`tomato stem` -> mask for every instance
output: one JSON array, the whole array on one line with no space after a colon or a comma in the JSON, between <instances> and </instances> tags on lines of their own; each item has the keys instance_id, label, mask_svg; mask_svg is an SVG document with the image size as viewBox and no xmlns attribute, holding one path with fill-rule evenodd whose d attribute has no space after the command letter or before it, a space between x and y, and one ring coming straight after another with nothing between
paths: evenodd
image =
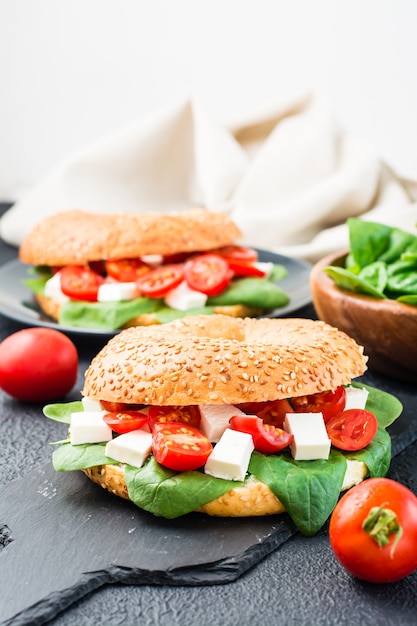
<instances>
[{"instance_id":1,"label":"tomato stem","mask_svg":"<svg viewBox=\"0 0 417 626\"><path fill-rule=\"evenodd\" d=\"M363 522L362 527L369 536L381 547L386 546L389 542L391 534L397 535L391 549L391 558L393 557L396 546L401 537L403 531L401 526L399 523L395 512L390 509L386 508L383 506L371 508L368 515Z\"/></svg>"}]
</instances>

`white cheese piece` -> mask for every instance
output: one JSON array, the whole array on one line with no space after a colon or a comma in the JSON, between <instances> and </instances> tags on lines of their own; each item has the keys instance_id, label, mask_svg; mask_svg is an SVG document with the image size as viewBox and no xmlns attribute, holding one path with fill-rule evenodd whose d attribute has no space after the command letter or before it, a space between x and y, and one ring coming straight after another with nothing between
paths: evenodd
<instances>
[{"instance_id":1,"label":"white cheese piece","mask_svg":"<svg viewBox=\"0 0 417 626\"><path fill-rule=\"evenodd\" d=\"M140 429L117 436L106 444L105 452L107 456L121 463L125 463L140 468L150 453L152 446L152 435L144 430Z\"/></svg>"},{"instance_id":2,"label":"white cheese piece","mask_svg":"<svg viewBox=\"0 0 417 626\"><path fill-rule=\"evenodd\" d=\"M345 410L354 408L359 409L365 409L366 404L369 393L367 389L348 386L346 389L346 399Z\"/></svg>"},{"instance_id":3,"label":"white cheese piece","mask_svg":"<svg viewBox=\"0 0 417 626\"><path fill-rule=\"evenodd\" d=\"M70 298L63 293L61 289L61 281L60 272L56 272L45 284L44 289L44 295L47 297L52 298L58 302L61 303L67 302Z\"/></svg>"},{"instance_id":4,"label":"white cheese piece","mask_svg":"<svg viewBox=\"0 0 417 626\"><path fill-rule=\"evenodd\" d=\"M331 442L328 437L322 413L287 413L284 422L284 429L293 434L294 438L290 446L292 455L295 460L305 460L328 459L330 452Z\"/></svg>"},{"instance_id":5,"label":"white cheese piece","mask_svg":"<svg viewBox=\"0 0 417 626\"><path fill-rule=\"evenodd\" d=\"M112 429L103 421L103 415L107 412L103 411L84 411L80 412L75 412L71 414L70 429L70 442L72 445L76 445L88 443L93 443L106 442L112 439Z\"/></svg>"},{"instance_id":6,"label":"white cheese piece","mask_svg":"<svg viewBox=\"0 0 417 626\"><path fill-rule=\"evenodd\" d=\"M130 300L134 299L138 297L138 293L135 282L107 282L99 285L97 297L98 302L116 302Z\"/></svg>"},{"instance_id":7,"label":"white cheese piece","mask_svg":"<svg viewBox=\"0 0 417 626\"><path fill-rule=\"evenodd\" d=\"M271 274L273 270L274 266L274 263L270 262L262 262L258 261L253 263L254 266L265 274L265 278L268 278Z\"/></svg>"},{"instance_id":8,"label":"white cheese piece","mask_svg":"<svg viewBox=\"0 0 417 626\"><path fill-rule=\"evenodd\" d=\"M250 434L240 432L230 429L226 429L223 434L220 440L215 446L207 460L204 469L205 473L226 480L243 481L245 478L251 455L254 449L253 439Z\"/></svg>"},{"instance_id":9,"label":"white cheese piece","mask_svg":"<svg viewBox=\"0 0 417 626\"><path fill-rule=\"evenodd\" d=\"M209 440L213 443L217 443L226 429L230 427L229 420L235 415L244 415L246 414L233 405L229 404L223 405L199 405L200 413L201 417L200 428Z\"/></svg>"},{"instance_id":10,"label":"white cheese piece","mask_svg":"<svg viewBox=\"0 0 417 626\"><path fill-rule=\"evenodd\" d=\"M207 300L207 296L201 292L190 289L185 281L182 281L177 287L168 292L164 300L167 305L174 309L184 311L205 306Z\"/></svg>"},{"instance_id":11,"label":"white cheese piece","mask_svg":"<svg viewBox=\"0 0 417 626\"><path fill-rule=\"evenodd\" d=\"M159 254L150 254L148 255L144 255L140 257L143 262L149 265L153 266L157 266L162 265L163 261L163 256Z\"/></svg>"},{"instance_id":12,"label":"white cheese piece","mask_svg":"<svg viewBox=\"0 0 417 626\"><path fill-rule=\"evenodd\" d=\"M96 400L90 399L89 397L85 396L81 398L81 400L84 410L84 411L88 411L99 412L103 410L100 402Z\"/></svg>"}]
</instances>

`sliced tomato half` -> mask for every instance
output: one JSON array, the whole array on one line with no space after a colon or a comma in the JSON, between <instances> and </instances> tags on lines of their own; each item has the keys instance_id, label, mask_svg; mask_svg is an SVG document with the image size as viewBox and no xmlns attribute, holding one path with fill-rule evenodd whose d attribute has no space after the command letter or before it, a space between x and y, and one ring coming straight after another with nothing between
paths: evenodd
<instances>
[{"instance_id":1,"label":"sliced tomato half","mask_svg":"<svg viewBox=\"0 0 417 626\"><path fill-rule=\"evenodd\" d=\"M60 272L61 291L71 299L89 301L97 301L97 297L99 286L105 282L103 277L88 267L84 266L69 265L62 268Z\"/></svg>"},{"instance_id":2,"label":"sliced tomato half","mask_svg":"<svg viewBox=\"0 0 417 626\"><path fill-rule=\"evenodd\" d=\"M153 405L149 406L148 415L148 422L151 429L158 423L176 422L186 424L198 428L200 424L201 418L200 412L198 406L194 405L186 406L157 406Z\"/></svg>"},{"instance_id":3,"label":"sliced tomato half","mask_svg":"<svg viewBox=\"0 0 417 626\"><path fill-rule=\"evenodd\" d=\"M300 413L321 412L325 423L329 421L332 417L337 415L344 410L346 402L346 391L343 386L339 386L333 391L326 391L306 396L294 397L291 400L291 404L295 412Z\"/></svg>"},{"instance_id":4,"label":"sliced tomato half","mask_svg":"<svg viewBox=\"0 0 417 626\"><path fill-rule=\"evenodd\" d=\"M186 262L184 269L184 277L187 283L190 288L203 293L209 296L216 296L223 292L228 286L233 275L233 271L231 270L227 261L220 255L207 253L193 258Z\"/></svg>"},{"instance_id":5,"label":"sliced tomato half","mask_svg":"<svg viewBox=\"0 0 417 626\"><path fill-rule=\"evenodd\" d=\"M172 423L161 423L155 424L152 433L152 448L156 461L167 468L177 471L190 471L198 469L204 465L212 450L212 445L205 435L198 429L185 424L170 422Z\"/></svg>"},{"instance_id":6,"label":"sliced tomato half","mask_svg":"<svg viewBox=\"0 0 417 626\"><path fill-rule=\"evenodd\" d=\"M216 253L224 257L229 261L235 261L237 262L252 263L258 260L258 252L252 248L236 245L229 245L223 247L216 250Z\"/></svg>"},{"instance_id":7,"label":"sliced tomato half","mask_svg":"<svg viewBox=\"0 0 417 626\"><path fill-rule=\"evenodd\" d=\"M251 262L240 261L238 260L228 259L228 263L230 268L236 276L241 276L258 277L262 278L266 276L266 272L261 269Z\"/></svg>"},{"instance_id":8,"label":"sliced tomato half","mask_svg":"<svg viewBox=\"0 0 417 626\"><path fill-rule=\"evenodd\" d=\"M109 411L107 412L137 411L145 407L147 405L139 404L133 404L100 400L100 403L104 410Z\"/></svg>"},{"instance_id":9,"label":"sliced tomato half","mask_svg":"<svg viewBox=\"0 0 417 626\"><path fill-rule=\"evenodd\" d=\"M184 275L184 266L181 264L172 264L158 267L138 278L136 285L138 289L143 295L154 298L162 298L171 290L177 286L182 282Z\"/></svg>"},{"instance_id":10,"label":"sliced tomato half","mask_svg":"<svg viewBox=\"0 0 417 626\"><path fill-rule=\"evenodd\" d=\"M124 258L126 259L107 260L105 263L105 267L107 275L119 282L134 282L141 276L152 270L152 268L145 262L138 258Z\"/></svg>"},{"instance_id":11,"label":"sliced tomato half","mask_svg":"<svg viewBox=\"0 0 417 626\"><path fill-rule=\"evenodd\" d=\"M293 439L293 435L281 429L269 424L264 424L263 420L257 416L247 415L238 415L232 417L229 422L233 430L250 434L252 437L255 449L264 454L273 454L282 450L290 444Z\"/></svg>"},{"instance_id":12,"label":"sliced tomato half","mask_svg":"<svg viewBox=\"0 0 417 626\"><path fill-rule=\"evenodd\" d=\"M376 416L371 412L364 409L348 409L333 417L326 423L326 430L333 446L345 451L354 451L359 450L365 447L372 441L376 434L378 429L378 422Z\"/></svg>"},{"instance_id":13,"label":"sliced tomato half","mask_svg":"<svg viewBox=\"0 0 417 626\"><path fill-rule=\"evenodd\" d=\"M119 434L123 434L131 431L140 429L147 425L147 416L139 411L120 411L116 412L112 412L106 413L103 417L103 419L108 426L115 432Z\"/></svg>"},{"instance_id":14,"label":"sliced tomato half","mask_svg":"<svg viewBox=\"0 0 417 626\"><path fill-rule=\"evenodd\" d=\"M245 403L237 405L242 411L248 414L254 414L263 420L264 424L269 424L279 428L283 428L283 424L287 413L295 412L287 399L279 399L274 401L260 402Z\"/></svg>"}]
</instances>

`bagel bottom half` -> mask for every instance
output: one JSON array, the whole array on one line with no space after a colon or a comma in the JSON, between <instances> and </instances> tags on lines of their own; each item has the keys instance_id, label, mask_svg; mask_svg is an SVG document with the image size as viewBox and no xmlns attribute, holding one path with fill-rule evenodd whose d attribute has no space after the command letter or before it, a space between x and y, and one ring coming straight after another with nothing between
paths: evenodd
<instances>
[{"instance_id":1,"label":"bagel bottom half","mask_svg":"<svg viewBox=\"0 0 417 626\"><path fill-rule=\"evenodd\" d=\"M214 307L214 313L236 318L255 317L262 314L262 310L257 308L251 307L241 304L235 304L237 305L219 306ZM39 294L36 294L36 300L39 306L44 313L55 321L59 322L61 303L56 299ZM160 324L157 316L153 313L144 313L129 320L122 328L127 328L137 326L148 326Z\"/></svg>"},{"instance_id":2,"label":"bagel bottom half","mask_svg":"<svg viewBox=\"0 0 417 626\"><path fill-rule=\"evenodd\" d=\"M234 488L222 496L200 507L197 511L216 517L256 517L284 513L286 508L264 483L251 476L245 483ZM114 465L102 465L83 470L90 480L117 496L130 500L126 483L124 477L124 467L120 464ZM347 460L347 468L341 490L344 491L361 482L365 477L368 471L366 465L359 461Z\"/></svg>"}]
</instances>

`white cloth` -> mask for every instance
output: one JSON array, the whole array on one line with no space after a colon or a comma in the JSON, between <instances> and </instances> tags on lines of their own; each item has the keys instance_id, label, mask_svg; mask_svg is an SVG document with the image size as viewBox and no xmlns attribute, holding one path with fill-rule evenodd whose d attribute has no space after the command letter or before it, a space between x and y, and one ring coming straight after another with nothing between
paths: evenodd
<instances>
[{"instance_id":1,"label":"white cloth","mask_svg":"<svg viewBox=\"0 0 417 626\"><path fill-rule=\"evenodd\" d=\"M280 102L273 111L232 128L223 126L210 118L200 104L191 99L141 119L136 123L114 133L72 155L9 209L0 221L0 235L8 243L18 246L34 224L50 214L69 209L80 208L95 212L165 212L199 206L229 213L244 233L243 243L288 255L313 261L330 252L348 248L348 239L345 221L349 216L361 216L414 231L417 219L417 185L400 179L380 160L371 146L339 128L325 99L314 92Z\"/></svg>"}]
</instances>

